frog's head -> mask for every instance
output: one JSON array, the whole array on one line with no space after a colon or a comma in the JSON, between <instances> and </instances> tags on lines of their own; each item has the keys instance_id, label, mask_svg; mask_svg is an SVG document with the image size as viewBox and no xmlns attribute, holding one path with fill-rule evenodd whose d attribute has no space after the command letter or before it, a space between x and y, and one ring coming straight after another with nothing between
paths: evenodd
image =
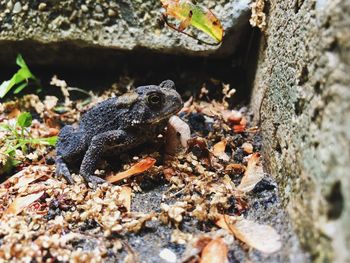
<instances>
[{"instance_id":1,"label":"frog's head","mask_svg":"<svg viewBox=\"0 0 350 263\"><path fill-rule=\"evenodd\" d=\"M183 106L182 100L178 92L176 91L174 82L170 80L166 80L159 85L139 86L135 91L138 96L137 102L134 106L134 111L133 109L135 119L141 124L156 124L168 119L173 115L180 111Z\"/></svg>"}]
</instances>

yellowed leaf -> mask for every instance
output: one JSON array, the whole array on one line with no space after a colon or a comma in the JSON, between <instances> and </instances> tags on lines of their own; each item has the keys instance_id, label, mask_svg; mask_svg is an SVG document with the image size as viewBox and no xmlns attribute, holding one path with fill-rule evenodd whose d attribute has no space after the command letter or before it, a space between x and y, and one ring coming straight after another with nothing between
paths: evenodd
<instances>
[{"instance_id":1,"label":"yellowed leaf","mask_svg":"<svg viewBox=\"0 0 350 263\"><path fill-rule=\"evenodd\" d=\"M282 244L280 240L280 236L274 228L268 225L263 225L250 220L233 217L225 215L221 215L216 223L220 227L229 231L238 239L250 246L264 253L269 254L277 252L281 248Z\"/></svg>"},{"instance_id":2,"label":"yellowed leaf","mask_svg":"<svg viewBox=\"0 0 350 263\"><path fill-rule=\"evenodd\" d=\"M188 0L180 0L182 1L174 0L161 0L163 6L166 10L166 14L175 18L181 22L181 26L179 30L184 30L189 24L200 30L204 32L214 39L219 43L222 41L224 31L220 20L208 9L194 4Z\"/></svg>"},{"instance_id":3,"label":"yellowed leaf","mask_svg":"<svg viewBox=\"0 0 350 263\"><path fill-rule=\"evenodd\" d=\"M227 245L225 243L222 238L218 238L211 240L204 248L201 255L200 263L227 263L228 261L227 257L228 251Z\"/></svg>"},{"instance_id":4,"label":"yellowed leaf","mask_svg":"<svg viewBox=\"0 0 350 263\"><path fill-rule=\"evenodd\" d=\"M127 170L119 173L115 175L109 176L105 179L109 182L112 183L118 182L122 180L130 177L136 174L138 174L148 170L149 169L154 165L156 161L155 159L150 157L146 157L135 164L130 168Z\"/></svg>"},{"instance_id":5,"label":"yellowed leaf","mask_svg":"<svg viewBox=\"0 0 350 263\"><path fill-rule=\"evenodd\" d=\"M26 196L18 197L12 202L4 213L5 214L12 214L16 215L20 213L27 207L40 198L44 193L44 191L42 191L37 193L31 194Z\"/></svg>"},{"instance_id":6,"label":"yellowed leaf","mask_svg":"<svg viewBox=\"0 0 350 263\"><path fill-rule=\"evenodd\" d=\"M246 170L240 184L238 185L237 190L247 193L254 189L255 185L262 180L264 175L263 168L260 161L260 155L259 153L255 153L250 156L250 157L248 161L247 169Z\"/></svg>"}]
</instances>

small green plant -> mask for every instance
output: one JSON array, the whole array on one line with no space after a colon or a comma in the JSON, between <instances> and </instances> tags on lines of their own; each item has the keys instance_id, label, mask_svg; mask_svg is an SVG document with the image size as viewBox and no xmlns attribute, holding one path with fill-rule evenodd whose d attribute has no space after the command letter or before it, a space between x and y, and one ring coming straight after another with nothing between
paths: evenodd
<instances>
[{"instance_id":1,"label":"small green plant","mask_svg":"<svg viewBox=\"0 0 350 263\"><path fill-rule=\"evenodd\" d=\"M27 87L30 79L32 80L36 80L36 77L32 74L20 53L17 56L16 63L20 68L12 77L10 80L7 80L3 82L0 86L0 98L3 98L8 92L14 88L15 88L13 92L14 94L18 94L20 92L26 87Z\"/></svg>"},{"instance_id":2,"label":"small green plant","mask_svg":"<svg viewBox=\"0 0 350 263\"><path fill-rule=\"evenodd\" d=\"M0 130L7 132L7 135L3 138L4 142L4 146L5 152L4 153L10 157L11 166L15 166L21 162L16 159L16 149L20 148L24 155L28 153L28 147L32 147L36 145L41 145L54 146L57 140L57 136L50 137L46 138L33 138L28 128L32 125L32 115L28 112L23 112L18 116L15 125L7 124L0 124Z\"/></svg>"}]
</instances>

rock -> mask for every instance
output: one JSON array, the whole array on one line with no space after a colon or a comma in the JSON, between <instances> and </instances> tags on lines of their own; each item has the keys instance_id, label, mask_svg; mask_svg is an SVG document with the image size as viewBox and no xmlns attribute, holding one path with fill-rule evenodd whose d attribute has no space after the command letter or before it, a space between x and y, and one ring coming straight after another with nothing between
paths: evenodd
<instances>
[{"instance_id":1,"label":"rock","mask_svg":"<svg viewBox=\"0 0 350 263\"><path fill-rule=\"evenodd\" d=\"M100 13L104 12L103 11L101 6L100 5L96 5L95 8L95 12Z\"/></svg>"},{"instance_id":2,"label":"rock","mask_svg":"<svg viewBox=\"0 0 350 263\"><path fill-rule=\"evenodd\" d=\"M118 14L112 9L108 9L108 13L107 13L109 17L114 17Z\"/></svg>"},{"instance_id":3,"label":"rock","mask_svg":"<svg viewBox=\"0 0 350 263\"><path fill-rule=\"evenodd\" d=\"M204 6L211 6L212 10L222 22L226 32L221 46L211 46L199 43L195 40L166 26L161 27L159 22L163 9L159 0L136 1L124 0L113 3L105 0L98 1L96 5L92 2L87 1L81 5L79 1L70 0L50 1L50 9L45 2L41 2L36 10L32 4L27 11L21 10L26 15L18 15L12 18L8 13L3 20L11 20L10 28L0 25L0 46L9 50L4 56L0 56L2 62L15 56L16 51L11 42L17 40L19 35L23 41L17 45L22 50L27 50L32 63L47 63L48 57L33 53L37 49L30 45L43 45L49 49L56 50L61 47L68 53L67 45L73 48L85 47L114 51L144 50L150 52L159 52L167 54L182 54L192 56L198 56L224 58L235 53L237 47L242 39L242 34L249 28L248 23L250 12L250 4L252 0L205 0L200 2ZM76 52L71 55L59 56L49 59L58 61L71 58L70 62L64 61L64 63L78 63L74 56ZM71 21L69 26L58 29L50 25L56 20L63 21ZM189 27L188 31L199 33L199 38L208 37L195 29ZM69 17L75 9L78 15L73 20ZM106 13L102 12L106 7ZM117 15L114 10L118 11Z\"/></svg>"},{"instance_id":4,"label":"rock","mask_svg":"<svg viewBox=\"0 0 350 263\"><path fill-rule=\"evenodd\" d=\"M257 122L261 122L264 150L269 170L279 181L281 195L299 233L302 243L312 253L314 262L350 262L350 148L350 73L350 32L350 2L346 0L335 1L305 0L294 3L287 1L278 1L270 6L268 21L262 48L259 57L252 102Z\"/></svg>"},{"instance_id":5,"label":"rock","mask_svg":"<svg viewBox=\"0 0 350 263\"><path fill-rule=\"evenodd\" d=\"M13 7L12 13L13 12L15 14L20 13L22 9L21 3L20 2L16 2Z\"/></svg>"},{"instance_id":6,"label":"rock","mask_svg":"<svg viewBox=\"0 0 350 263\"><path fill-rule=\"evenodd\" d=\"M87 13L89 10L87 6L83 4L81 7L81 10L85 13Z\"/></svg>"},{"instance_id":7,"label":"rock","mask_svg":"<svg viewBox=\"0 0 350 263\"><path fill-rule=\"evenodd\" d=\"M6 5L6 8L11 11L13 7L13 5L12 1L8 1Z\"/></svg>"},{"instance_id":8,"label":"rock","mask_svg":"<svg viewBox=\"0 0 350 263\"><path fill-rule=\"evenodd\" d=\"M40 11L45 11L47 6L47 4L43 2L39 4L38 9Z\"/></svg>"}]
</instances>

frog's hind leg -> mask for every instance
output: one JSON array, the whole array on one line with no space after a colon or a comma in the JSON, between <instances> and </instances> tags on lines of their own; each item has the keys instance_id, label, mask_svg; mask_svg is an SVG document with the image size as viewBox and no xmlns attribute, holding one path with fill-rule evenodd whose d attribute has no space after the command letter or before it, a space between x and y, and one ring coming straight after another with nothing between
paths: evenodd
<instances>
[{"instance_id":1,"label":"frog's hind leg","mask_svg":"<svg viewBox=\"0 0 350 263\"><path fill-rule=\"evenodd\" d=\"M57 152L56 161L55 159L56 167L56 176L63 176L69 184L73 184L74 182L71 175L67 165L76 161L80 159L83 155L86 149L86 140L84 139L83 132L79 131L74 127L70 125L67 125L62 128L60 132L58 142L56 146Z\"/></svg>"}]
</instances>

